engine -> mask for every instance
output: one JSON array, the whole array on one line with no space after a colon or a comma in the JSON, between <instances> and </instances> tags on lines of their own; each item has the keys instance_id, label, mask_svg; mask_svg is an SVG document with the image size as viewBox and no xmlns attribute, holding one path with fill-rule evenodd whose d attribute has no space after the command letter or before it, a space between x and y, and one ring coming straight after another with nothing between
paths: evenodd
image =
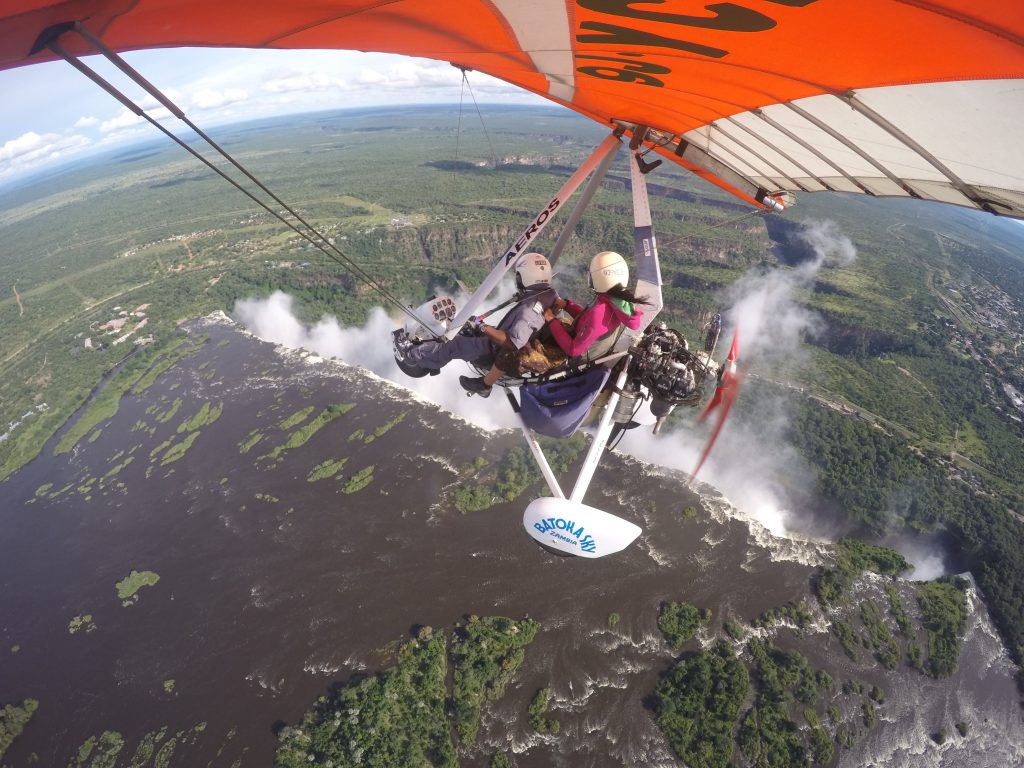
<instances>
[{"instance_id":1,"label":"engine","mask_svg":"<svg viewBox=\"0 0 1024 768\"><path fill-rule=\"evenodd\" d=\"M658 433L665 419L677 405L697 406L702 399L704 382L709 378L717 376L719 366L710 358L720 330L720 319L716 325L714 321L705 328L704 351L696 354L690 351L689 344L679 331L669 328L663 323L649 329L634 348L630 368L630 378L647 389L651 397L651 412L658 419L653 432Z\"/></svg>"}]
</instances>

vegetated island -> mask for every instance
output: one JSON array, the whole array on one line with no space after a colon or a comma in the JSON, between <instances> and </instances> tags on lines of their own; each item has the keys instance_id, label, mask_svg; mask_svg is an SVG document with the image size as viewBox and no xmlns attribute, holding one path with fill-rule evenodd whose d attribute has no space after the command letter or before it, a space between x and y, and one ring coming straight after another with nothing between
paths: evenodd
<instances>
[{"instance_id":1,"label":"vegetated island","mask_svg":"<svg viewBox=\"0 0 1024 768\"><path fill-rule=\"evenodd\" d=\"M181 758L179 749L194 746L201 735L206 731L207 724L204 720L190 728L172 732L167 725L146 732L139 740L127 763L122 762L121 755L130 744L119 731L105 730L98 735L91 735L80 745L73 760L68 763L68 768L109 768L125 765L129 768L169 768L173 765L192 765L188 757ZM228 731L227 740L233 739L233 731ZM173 760L177 750L179 755L179 761ZM236 761L233 765L237 768L241 761Z\"/></svg>"},{"instance_id":2,"label":"vegetated island","mask_svg":"<svg viewBox=\"0 0 1024 768\"><path fill-rule=\"evenodd\" d=\"M672 648L680 648L695 636L696 632L710 621L711 613L707 608L703 611L687 603L669 602L662 605L658 621L659 628Z\"/></svg>"},{"instance_id":3,"label":"vegetated island","mask_svg":"<svg viewBox=\"0 0 1024 768\"><path fill-rule=\"evenodd\" d=\"M310 765L428 765L450 768L458 766L456 745L452 738L453 728L464 748L475 744L483 702L500 698L524 659L526 647L533 641L540 624L529 619L472 616L456 627L450 637L427 626L419 630L416 638L400 646L394 665L376 675L347 683L320 697L298 725L284 727L279 733L279 744L274 761L275 768L305 768ZM453 666L452 713L446 712L448 664Z\"/></svg>"},{"instance_id":4,"label":"vegetated island","mask_svg":"<svg viewBox=\"0 0 1024 768\"><path fill-rule=\"evenodd\" d=\"M72 635L80 631L90 633L96 629L96 625L91 614L77 615L70 620L68 626L68 632Z\"/></svg>"},{"instance_id":5,"label":"vegetated island","mask_svg":"<svg viewBox=\"0 0 1024 768\"><path fill-rule=\"evenodd\" d=\"M150 571L141 571L132 570L127 577L116 583L116 587L118 598L122 601L122 605L127 606L138 602L139 597L138 594L139 590L147 586L153 586L159 582L160 576L154 572Z\"/></svg>"},{"instance_id":6,"label":"vegetated island","mask_svg":"<svg viewBox=\"0 0 1024 768\"><path fill-rule=\"evenodd\" d=\"M18 705L10 704L5 705L0 711L0 757L1 759L7 750L24 729L37 709L39 702L31 698L27 698Z\"/></svg>"},{"instance_id":7,"label":"vegetated island","mask_svg":"<svg viewBox=\"0 0 1024 768\"><path fill-rule=\"evenodd\" d=\"M557 735L560 731L560 721L545 717L552 695L552 690L548 687L544 687L537 692L528 709L530 727L539 733Z\"/></svg>"}]
</instances>

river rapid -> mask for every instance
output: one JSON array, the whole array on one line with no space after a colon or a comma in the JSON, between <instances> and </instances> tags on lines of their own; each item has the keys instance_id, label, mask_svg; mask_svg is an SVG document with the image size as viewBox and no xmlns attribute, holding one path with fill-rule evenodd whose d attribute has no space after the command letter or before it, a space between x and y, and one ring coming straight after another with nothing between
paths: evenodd
<instances>
[{"instance_id":1,"label":"river rapid","mask_svg":"<svg viewBox=\"0 0 1024 768\"><path fill-rule=\"evenodd\" d=\"M423 624L444 630L469 614L529 615L542 626L506 696L486 706L478 746L462 755L463 766L485 766L496 749L510 751L518 766L680 766L656 724L651 693L678 655L667 646L656 625L663 601L687 601L714 613L699 642L721 638L724 621L750 622L767 609L810 597L810 577L832 554L826 543L775 537L707 486L691 492L679 474L620 455L607 457L586 502L640 524L645 533L624 553L598 560L557 557L538 547L521 528L526 497L465 516L453 508L452 491L475 478L474 459L495 463L520 440L513 431L484 431L361 369L261 342L219 315L187 324L192 337L208 336L197 353L174 366L142 394L125 396L116 415L92 441L83 440L72 454L53 457L52 446L3 485L0 513L0 704L36 697L40 709L3 760L11 765L67 766L87 738L109 729L124 735L123 765L145 734L164 727L180 736L171 765L268 765L281 723L293 723L330 685L386 667L392 649ZM854 748L837 753L840 766L1007 766L1024 764L1024 731L1011 664L975 590L959 672L938 682L908 668L895 672L846 658L821 615L809 630L783 626L764 631L781 647L797 649L835 678L881 685L888 695L873 729L858 725L860 700L841 704L843 722L859 732ZM304 408L323 409L343 402L355 407L276 459L264 458L288 439L280 423ZM224 409L177 461L162 463L161 443L184 437L176 428L205 403ZM540 736L529 728L525 712L535 692L546 685L555 693L548 716L560 720L561 734ZM137 603L123 606L114 585L134 570L158 573L160 582L139 590ZM869 594L884 602L880 580L867 576L857 584L848 612ZM348 459L337 479L308 479L326 459ZM68 631L71 619L91 615L95 630ZM368 467L369 485L348 494L350 480ZM903 583L904 603L914 613L912 584ZM952 734L940 747L930 736L942 728ZM173 418L160 422L178 397L183 401ZM953 730L960 721L970 722L966 737Z\"/></svg>"}]
</instances>

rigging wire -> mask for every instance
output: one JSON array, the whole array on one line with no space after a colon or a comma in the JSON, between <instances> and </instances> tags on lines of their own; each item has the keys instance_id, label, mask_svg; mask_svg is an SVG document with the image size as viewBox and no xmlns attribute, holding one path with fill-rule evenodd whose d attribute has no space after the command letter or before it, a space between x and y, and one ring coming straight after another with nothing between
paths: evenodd
<instances>
[{"instance_id":1,"label":"rigging wire","mask_svg":"<svg viewBox=\"0 0 1024 768\"><path fill-rule=\"evenodd\" d=\"M455 155L452 170L452 201L456 200L459 156L459 152L464 95L467 82L465 70L462 68L462 80L460 86L460 94L455 147Z\"/></svg>"},{"instance_id":2,"label":"rigging wire","mask_svg":"<svg viewBox=\"0 0 1024 768\"><path fill-rule=\"evenodd\" d=\"M758 209L746 212L733 218L723 220L700 229L695 232L658 243L659 247L663 248L691 239L698 237L711 230L725 225L735 223L752 216L760 216L767 215L769 211Z\"/></svg>"},{"instance_id":3,"label":"rigging wire","mask_svg":"<svg viewBox=\"0 0 1024 768\"><path fill-rule=\"evenodd\" d=\"M496 169L498 165L496 153L481 110L477 101L467 74L469 70L463 67L458 67L462 74L460 86L460 94L455 151L455 167L453 167L453 188L458 166L461 128L464 106L464 97L467 89L471 97L490 151L492 167Z\"/></svg>"},{"instance_id":4,"label":"rigging wire","mask_svg":"<svg viewBox=\"0 0 1024 768\"><path fill-rule=\"evenodd\" d=\"M454 205L457 201L456 194L456 187L457 183L459 151L465 90L469 90L471 96L491 153L492 165L492 170L497 170L498 164L496 155L484 118L477 102L467 75L468 68L453 64L462 74L461 82L454 164L452 172L452 187L451 200ZM512 227L513 214L510 210L506 218L507 222L506 227Z\"/></svg>"},{"instance_id":5,"label":"rigging wire","mask_svg":"<svg viewBox=\"0 0 1024 768\"><path fill-rule=\"evenodd\" d=\"M144 119L257 204L327 256L377 292L387 302L392 304L418 323L423 323L416 314L348 256L335 246L329 239L260 181L247 169L188 118L183 111L111 49L77 22L74 29L135 83L144 89L266 194L306 228L307 232L300 228L221 169L156 120L100 75L60 46L55 39L48 42L47 47L100 87L136 115Z\"/></svg>"},{"instance_id":6,"label":"rigging wire","mask_svg":"<svg viewBox=\"0 0 1024 768\"><path fill-rule=\"evenodd\" d=\"M472 99L490 150L493 167L496 169L498 165L495 151L482 114L467 76L467 70L463 69L463 82L468 89Z\"/></svg>"}]
</instances>

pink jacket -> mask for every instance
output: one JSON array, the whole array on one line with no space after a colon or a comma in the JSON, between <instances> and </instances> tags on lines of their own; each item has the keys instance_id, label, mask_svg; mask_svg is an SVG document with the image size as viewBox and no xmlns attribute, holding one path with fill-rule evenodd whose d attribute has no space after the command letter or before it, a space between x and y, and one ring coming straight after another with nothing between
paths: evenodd
<instances>
[{"instance_id":1,"label":"pink jacket","mask_svg":"<svg viewBox=\"0 0 1024 768\"><path fill-rule=\"evenodd\" d=\"M585 309L574 302L567 301L566 309L575 319L574 336L570 336L558 318L548 322L548 327L561 349L570 357L580 356L599 338L622 325L634 330L640 327L642 319L642 312L635 308L632 315L628 315L612 303L609 296L605 294L598 294L597 300L589 307Z\"/></svg>"}]
</instances>

